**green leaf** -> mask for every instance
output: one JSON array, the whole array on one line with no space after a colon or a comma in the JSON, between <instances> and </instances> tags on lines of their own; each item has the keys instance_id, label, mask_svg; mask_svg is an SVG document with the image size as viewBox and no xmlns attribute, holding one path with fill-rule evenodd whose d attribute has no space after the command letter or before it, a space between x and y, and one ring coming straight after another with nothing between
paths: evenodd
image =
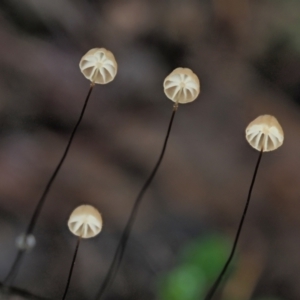
<instances>
[{"instance_id":1,"label":"green leaf","mask_svg":"<svg viewBox=\"0 0 300 300\"><path fill-rule=\"evenodd\" d=\"M208 283L212 282L220 272L226 261L230 252L229 242L224 238L220 236L215 235L211 235L203 239L199 239L193 242L186 247L183 251L182 258L182 262L185 264L189 264L198 267L203 273Z\"/></svg>"},{"instance_id":2,"label":"green leaf","mask_svg":"<svg viewBox=\"0 0 300 300\"><path fill-rule=\"evenodd\" d=\"M163 281L161 287L159 294L159 299L164 300L196 300L203 296L204 291L206 283L203 274L200 269L194 266L190 265L181 265L167 275Z\"/></svg>"}]
</instances>

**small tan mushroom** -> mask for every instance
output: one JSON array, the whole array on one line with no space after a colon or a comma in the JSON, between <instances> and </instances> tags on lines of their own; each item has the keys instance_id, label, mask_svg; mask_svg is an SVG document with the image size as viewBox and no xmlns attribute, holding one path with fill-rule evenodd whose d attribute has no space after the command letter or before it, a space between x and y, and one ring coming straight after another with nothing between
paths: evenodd
<instances>
[{"instance_id":1,"label":"small tan mushroom","mask_svg":"<svg viewBox=\"0 0 300 300\"><path fill-rule=\"evenodd\" d=\"M101 232L103 222L101 215L97 209L92 206L88 205L81 205L74 210L70 216L68 221L68 225L69 229L73 234L82 238L90 238L95 236Z\"/></svg>"},{"instance_id":2,"label":"small tan mushroom","mask_svg":"<svg viewBox=\"0 0 300 300\"><path fill-rule=\"evenodd\" d=\"M84 76L88 79L93 83L102 84L106 84L112 81L115 77L117 73L117 63L114 56L110 51L103 48L93 48L86 53L82 58L79 65L80 69Z\"/></svg>"},{"instance_id":3,"label":"small tan mushroom","mask_svg":"<svg viewBox=\"0 0 300 300\"><path fill-rule=\"evenodd\" d=\"M171 72L165 79L163 84L165 93L167 97L171 100L176 103L182 103L182 104L191 102L195 100L198 96L200 92L200 83L197 75L187 68L177 68Z\"/></svg>"},{"instance_id":4,"label":"small tan mushroom","mask_svg":"<svg viewBox=\"0 0 300 300\"><path fill-rule=\"evenodd\" d=\"M276 150L278 148L283 144L284 138L284 134L282 128L277 120L274 116L268 115L262 115L257 118L248 125L246 129L246 138L250 145L254 148L259 151L263 150L265 152Z\"/></svg>"}]
</instances>

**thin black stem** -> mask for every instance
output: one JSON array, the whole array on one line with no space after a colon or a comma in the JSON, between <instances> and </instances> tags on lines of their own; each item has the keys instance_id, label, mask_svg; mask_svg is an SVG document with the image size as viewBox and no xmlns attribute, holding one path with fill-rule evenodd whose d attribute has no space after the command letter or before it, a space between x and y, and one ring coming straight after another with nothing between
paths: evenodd
<instances>
[{"instance_id":1,"label":"thin black stem","mask_svg":"<svg viewBox=\"0 0 300 300\"><path fill-rule=\"evenodd\" d=\"M31 218L25 234L24 240L25 242L27 238L33 231L44 204L47 196L54 181L58 173L61 168L66 157L68 153L74 137L77 130L81 122L89 100L92 91L95 84L92 83L89 90L87 95L82 109L78 120L71 134L70 138L63 154L55 170L49 180L36 206L33 214ZM26 250L20 249L18 252L13 264L8 274L4 280L4 285L10 284L14 279L19 269L24 257Z\"/></svg>"},{"instance_id":2,"label":"thin black stem","mask_svg":"<svg viewBox=\"0 0 300 300\"><path fill-rule=\"evenodd\" d=\"M236 234L231 252L221 272L213 285L204 299L207 300L213 299L212 298L216 291L222 279L225 274L228 267L234 255L237 245L239 238L243 225L246 215L250 201L253 188L258 170L262 156L263 152L263 148L260 152L256 166L254 172L249 190L247 199L245 207L239 224L238 229Z\"/></svg>"},{"instance_id":3,"label":"thin black stem","mask_svg":"<svg viewBox=\"0 0 300 300\"><path fill-rule=\"evenodd\" d=\"M81 237L79 237L77 241L77 242L73 258L71 266L68 277L67 284L65 288L64 294L62 298L62 300L65 300L69 287L71 281L73 270L75 263L79 247L81 239Z\"/></svg>"},{"instance_id":4,"label":"thin black stem","mask_svg":"<svg viewBox=\"0 0 300 300\"><path fill-rule=\"evenodd\" d=\"M138 211L139 207L144 195L151 183L154 178L157 171L163 159L167 145L172 126L176 111L179 105L175 104L173 110L166 135L161 153L157 162L149 177L146 181L138 195L134 203L134 205L129 217L128 221L122 234L121 238L119 242L112 262L104 280L100 289L95 299L101 299L101 298L108 287L113 281L117 273L122 260L127 243Z\"/></svg>"}]
</instances>

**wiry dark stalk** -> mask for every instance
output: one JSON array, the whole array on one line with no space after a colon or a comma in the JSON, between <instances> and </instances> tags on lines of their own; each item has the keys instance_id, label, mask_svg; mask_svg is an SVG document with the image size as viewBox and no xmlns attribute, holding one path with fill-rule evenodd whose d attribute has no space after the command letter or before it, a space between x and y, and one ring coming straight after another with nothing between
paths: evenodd
<instances>
[{"instance_id":1,"label":"wiry dark stalk","mask_svg":"<svg viewBox=\"0 0 300 300\"><path fill-rule=\"evenodd\" d=\"M44 204L47 196L54 181L58 173L61 168L66 157L68 153L74 137L77 130L81 122L89 100L92 91L95 84L92 83L89 90L87 95L82 109L78 120L73 130L65 150L57 166L49 180L40 199L39 200L33 214L31 218L24 237L24 241L26 242L27 238L33 231ZM17 274L24 257L26 250L21 248L18 252L13 264L8 274L4 280L5 285L11 284Z\"/></svg>"},{"instance_id":2,"label":"wiry dark stalk","mask_svg":"<svg viewBox=\"0 0 300 300\"><path fill-rule=\"evenodd\" d=\"M129 217L128 221L122 234L121 238L119 242L112 262L104 280L100 289L95 299L101 299L101 298L108 287L113 281L117 273L122 260L127 243L139 208L141 202L146 191L150 185L163 159L167 145L173 122L178 106L179 105L175 104L173 110L166 135L161 153L157 162L149 177L146 181L138 195L134 203L134 205Z\"/></svg>"},{"instance_id":3,"label":"wiry dark stalk","mask_svg":"<svg viewBox=\"0 0 300 300\"><path fill-rule=\"evenodd\" d=\"M65 300L69 287L71 281L73 270L75 263L79 247L81 239L81 237L79 237L77 241L77 242L73 258L71 266L69 273L67 282L64 293L62 299L63 300Z\"/></svg>"},{"instance_id":4,"label":"wiry dark stalk","mask_svg":"<svg viewBox=\"0 0 300 300\"><path fill-rule=\"evenodd\" d=\"M260 152L256 166L254 172L250 186L246 203L240 222L238 228L234 241L232 249L230 254L221 272L213 285L204 299L207 300L213 299L212 298L216 291L222 279L225 274L228 267L229 267L230 263L233 258L237 245L240 235L242 228L246 215L249 205L253 188L258 170L262 156L263 152L263 148Z\"/></svg>"}]
</instances>

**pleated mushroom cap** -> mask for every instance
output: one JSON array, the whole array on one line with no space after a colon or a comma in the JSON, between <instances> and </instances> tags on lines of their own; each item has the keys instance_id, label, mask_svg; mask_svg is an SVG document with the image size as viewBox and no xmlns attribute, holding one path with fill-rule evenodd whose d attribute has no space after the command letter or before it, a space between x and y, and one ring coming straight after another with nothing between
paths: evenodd
<instances>
[{"instance_id":1,"label":"pleated mushroom cap","mask_svg":"<svg viewBox=\"0 0 300 300\"><path fill-rule=\"evenodd\" d=\"M176 103L176 102L182 104L191 102L195 100L198 96L200 92L200 83L197 75L187 68L177 68L170 73L165 79L163 85L166 96L171 100Z\"/></svg>"},{"instance_id":2,"label":"pleated mushroom cap","mask_svg":"<svg viewBox=\"0 0 300 300\"><path fill-rule=\"evenodd\" d=\"M250 145L254 148L259 151L263 150L265 152L276 150L278 148L283 144L284 138L284 134L282 128L277 120L274 116L268 115L262 115L257 118L248 125L246 129L246 138Z\"/></svg>"},{"instance_id":3,"label":"pleated mushroom cap","mask_svg":"<svg viewBox=\"0 0 300 300\"><path fill-rule=\"evenodd\" d=\"M79 236L83 238L90 238L95 236L101 232L103 222L101 215L97 209L92 206L88 205L81 205L72 212L68 221L68 225L69 229L74 235Z\"/></svg>"},{"instance_id":4,"label":"pleated mushroom cap","mask_svg":"<svg viewBox=\"0 0 300 300\"><path fill-rule=\"evenodd\" d=\"M79 64L80 69L84 76L89 80L94 83L101 84L106 84L112 81L115 77L117 73L117 63L113 54L108 50L104 48L93 48L86 53L82 58Z\"/></svg>"}]
</instances>

